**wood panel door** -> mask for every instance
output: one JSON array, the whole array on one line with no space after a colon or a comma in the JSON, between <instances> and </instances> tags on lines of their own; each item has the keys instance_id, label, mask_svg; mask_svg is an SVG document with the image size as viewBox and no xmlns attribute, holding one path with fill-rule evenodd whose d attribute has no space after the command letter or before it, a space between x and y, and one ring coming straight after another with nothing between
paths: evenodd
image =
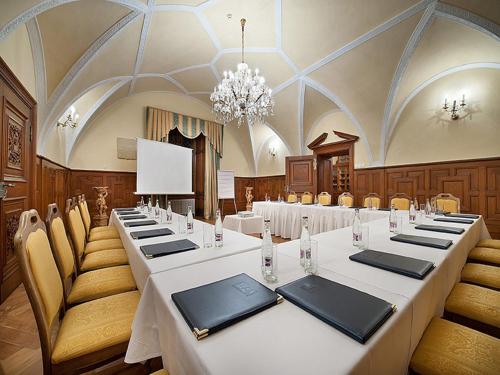
<instances>
[{"instance_id":1,"label":"wood panel door","mask_svg":"<svg viewBox=\"0 0 500 375\"><path fill-rule=\"evenodd\" d=\"M302 193L307 191L316 194L317 170L315 157L311 155L309 156L302 156L286 157L286 184L291 192L292 191L298 193Z\"/></svg>"},{"instance_id":2,"label":"wood panel door","mask_svg":"<svg viewBox=\"0 0 500 375\"><path fill-rule=\"evenodd\" d=\"M0 140L1 144L0 161L0 181L13 186L7 187L7 195L0 202L0 238L1 242L0 255L0 301L4 301L7 297L21 282L21 276L14 250L13 239L19 223L19 218L22 212L32 207L34 192L34 176L35 142L31 140L35 138L35 102L27 92L2 60L0 58Z\"/></svg>"}]
</instances>

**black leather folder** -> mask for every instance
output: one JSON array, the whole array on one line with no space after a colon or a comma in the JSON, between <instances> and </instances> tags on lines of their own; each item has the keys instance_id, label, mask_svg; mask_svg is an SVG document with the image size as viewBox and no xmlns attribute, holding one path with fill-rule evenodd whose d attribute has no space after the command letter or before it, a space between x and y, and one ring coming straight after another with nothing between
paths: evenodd
<instances>
[{"instance_id":1,"label":"black leather folder","mask_svg":"<svg viewBox=\"0 0 500 375\"><path fill-rule=\"evenodd\" d=\"M137 210L132 210L134 211L122 211L117 213L117 214L120 218L129 215L134 215L141 214L141 212Z\"/></svg>"},{"instance_id":2,"label":"black leather folder","mask_svg":"<svg viewBox=\"0 0 500 375\"><path fill-rule=\"evenodd\" d=\"M124 223L124 226L127 227L136 227L145 226L154 225L158 224L158 222L154 220L145 220L141 221L136 221L128 222Z\"/></svg>"},{"instance_id":3,"label":"black leather folder","mask_svg":"<svg viewBox=\"0 0 500 375\"><path fill-rule=\"evenodd\" d=\"M141 250L145 256L145 257L149 259L178 253L197 249L199 246L187 239L182 239L174 241L140 246Z\"/></svg>"},{"instance_id":4,"label":"black leather folder","mask_svg":"<svg viewBox=\"0 0 500 375\"><path fill-rule=\"evenodd\" d=\"M457 234L461 234L466 230L462 228L433 225L418 225L414 228L418 230L423 230L430 231L446 233Z\"/></svg>"},{"instance_id":5,"label":"black leather folder","mask_svg":"<svg viewBox=\"0 0 500 375\"><path fill-rule=\"evenodd\" d=\"M453 242L449 240L437 238L412 235L399 234L389 238L391 240L406 243L429 247L441 249L447 249L451 246Z\"/></svg>"},{"instance_id":6,"label":"black leather folder","mask_svg":"<svg viewBox=\"0 0 500 375\"><path fill-rule=\"evenodd\" d=\"M136 208L134 207L130 207L132 208L115 208L113 209L117 212L130 211L136 210Z\"/></svg>"},{"instance_id":7,"label":"black leather folder","mask_svg":"<svg viewBox=\"0 0 500 375\"><path fill-rule=\"evenodd\" d=\"M145 219L148 217L145 215L131 215L127 216L119 216L120 220L132 220L141 219Z\"/></svg>"},{"instance_id":8,"label":"black leather folder","mask_svg":"<svg viewBox=\"0 0 500 375\"><path fill-rule=\"evenodd\" d=\"M348 208L355 209L363 209L367 207L361 206L352 206Z\"/></svg>"},{"instance_id":9,"label":"black leather folder","mask_svg":"<svg viewBox=\"0 0 500 375\"><path fill-rule=\"evenodd\" d=\"M235 276L208 284L172 294L172 299L195 336L199 340L220 330L267 309L283 301L282 297L275 292L243 273Z\"/></svg>"},{"instance_id":10,"label":"black leather folder","mask_svg":"<svg viewBox=\"0 0 500 375\"><path fill-rule=\"evenodd\" d=\"M365 250L352 255L348 259L361 263L395 273L417 279L424 279L427 274L434 269L434 264L431 262L419 259L383 252L371 250Z\"/></svg>"},{"instance_id":11,"label":"black leather folder","mask_svg":"<svg viewBox=\"0 0 500 375\"><path fill-rule=\"evenodd\" d=\"M378 208L379 211L391 211L391 208Z\"/></svg>"},{"instance_id":12,"label":"black leather folder","mask_svg":"<svg viewBox=\"0 0 500 375\"><path fill-rule=\"evenodd\" d=\"M314 275L310 275L285 285L276 289L275 291L294 304L359 342L364 344L392 314L395 310L395 306L388 302L371 295L338 283Z\"/></svg>"},{"instance_id":13,"label":"black leather folder","mask_svg":"<svg viewBox=\"0 0 500 375\"><path fill-rule=\"evenodd\" d=\"M475 219L477 219L481 216L474 214L466 214L452 213L448 213L443 215L446 217L455 218Z\"/></svg>"},{"instance_id":14,"label":"black leather folder","mask_svg":"<svg viewBox=\"0 0 500 375\"><path fill-rule=\"evenodd\" d=\"M474 222L474 220L470 219L452 218L448 217L437 217L439 218L435 218L434 221L445 222L452 223L469 224L473 224Z\"/></svg>"},{"instance_id":15,"label":"black leather folder","mask_svg":"<svg viewBox=\"0 0 500 375\"><path fill-rule=\"evenodd\" d=\"M142 231L130 232L130 235L132 238L137 240L142 239L157 237L169 235L171 235L175 233L171 230L167 228L158 228L160 229L146 230Z\"/></svg>"}]
</instances>

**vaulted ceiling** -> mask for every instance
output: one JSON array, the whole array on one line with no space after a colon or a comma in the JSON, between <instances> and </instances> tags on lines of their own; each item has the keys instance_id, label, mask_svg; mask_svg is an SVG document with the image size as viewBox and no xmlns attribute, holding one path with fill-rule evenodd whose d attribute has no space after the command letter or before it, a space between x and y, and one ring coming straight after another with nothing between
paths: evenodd
<instances>
[{"instance_id":1,"label":"vaulted ceiling","mask_svg":"<svg viewBox=\"0 0 500 375\"><path fill-rule=\"evenodd\" d=\"M240 58L240 18L246 18L246 61L252 67L258 67L274 91L275 112L266 125L283 140L292 155L306 152L305 144L314 125L325 113L343 111L355 126L372 165L383 163L391 134L403 109L411 98L425 86L441 76L460 70L486 67L500 68L500 7L497 0L309 0L23 0L3 0L0 6L0 41L19 26L26 23L35 62L37 97L39 104L39 149L43 152L44 144L57 121L71 105L77 105L81 114L80 127L66 142L68 156L85 127L93 118L120 98L146 91L168 91L191 96L210 105L209 96L224 70L234 69ZM254 156L262 145L253 144Z\"/></svg>"}]
</instances>

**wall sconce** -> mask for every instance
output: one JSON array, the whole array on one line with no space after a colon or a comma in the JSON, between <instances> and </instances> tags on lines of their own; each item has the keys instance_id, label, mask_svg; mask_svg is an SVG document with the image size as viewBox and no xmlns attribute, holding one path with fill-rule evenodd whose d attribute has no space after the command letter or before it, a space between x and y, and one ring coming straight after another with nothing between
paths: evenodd
<instances>
[{"instance_id":1,"label":"wall sconce","mask_svg":"<svg viewBox=\"0 0 500 375\"><path fill-rule=\"evenodd\" d=\"M446 97L444 103L442 109L445 111L451 114L451 119L456 121L459 117L459 113L463 111L465 106L466 106L465 99L465 95L462 95L462 99L460 103L460 104L457 105L457 101L453 99L453 104L451 107L449 106Z\"/></svg>"},{"instance_id":2,"label":"wall sconce","mask_svg":"<svg viewBox=\"0 0 500 375\"><path fill-rule=\"evenodd\" d=\"M78 120L79 116L74 106L72 105L65 114L61 118L57 123L57 126L60 127L66 128L67 127L76 128L78 124ZM67 117L64 119L65 115Z\"/></svg>"},{"instance_id":3,"label":"wall sconce","mask_svg":"<svg viewBox=\"0 0 500 375\"><path fill-rule=\"evenodd\" d=\"M272 157L276 157L278 151L277 149L277 145L275 143L271 143L269 146L269 153Z\"/></svg>"}]
</instances>

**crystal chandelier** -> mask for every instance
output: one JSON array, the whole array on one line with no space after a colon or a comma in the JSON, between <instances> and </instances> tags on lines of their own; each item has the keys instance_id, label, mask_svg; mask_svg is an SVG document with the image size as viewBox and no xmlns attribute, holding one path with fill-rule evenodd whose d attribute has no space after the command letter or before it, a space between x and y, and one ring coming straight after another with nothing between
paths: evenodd
<instances>
[{"instance_id":1,"label":"crystal chandelier","mask_svg":"<svg viewBox=\"0 0 500 375\"><path fill-rule=\"evenodd\" d=\"M265 83L265 78L259 75L259 69L252 71L244 61L244 31L246 20L241 18L242 42L242 62L237 65L237 70L234 74L232 71L224 71L222 82L217 85L210 96L217 121L221 122L225 125L235 119L238 119L238 127L242 124L245 118L248 125L250 126L257 122L263 122L266 117L273 114L273 109L274 103L271 96L272 91Z\"/></svg>"}]
</instances>

